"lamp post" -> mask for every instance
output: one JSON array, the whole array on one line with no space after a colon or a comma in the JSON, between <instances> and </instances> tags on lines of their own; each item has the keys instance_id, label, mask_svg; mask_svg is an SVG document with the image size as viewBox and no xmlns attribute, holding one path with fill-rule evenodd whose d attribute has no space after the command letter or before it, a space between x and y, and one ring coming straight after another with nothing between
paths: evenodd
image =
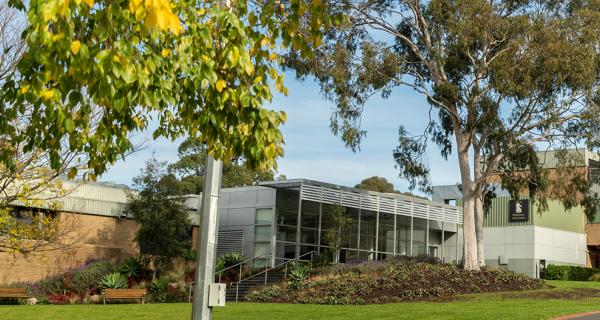
<instances>
[{"instance_id":1,"label":"lamp post","mask_svg":"<svg viewBox=\"0 0 600 320\"><path fill-rule=\"evenodd\" d=\"M200 203L200 227L197 247L199 251L196 273L196 279L192 311L192 320L212 320L212 307L208 307L209 293L209 286L214 280L214 268L215 264L217 236L218 214L218 204L222 170L222 162L219 160L215 160L212 156L208 156L205 169L204 186Z\"/></svg>"}]
</instances>

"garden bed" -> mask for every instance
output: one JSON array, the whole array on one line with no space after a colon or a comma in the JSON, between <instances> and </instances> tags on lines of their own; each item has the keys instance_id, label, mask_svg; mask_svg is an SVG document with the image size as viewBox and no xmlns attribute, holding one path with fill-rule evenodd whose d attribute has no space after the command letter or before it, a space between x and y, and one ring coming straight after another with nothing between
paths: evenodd
<instances>
[{"instance_id":1,"label":"garden bed","mask_svg":"<svg viewBox=\"0 0 600 320\"><path fill-rule=\"evenodd\" d=\"M341 265L327 268L317 271L303 283L284 283L260 288L247 296L247 300L253 302L295 303L314 304L374 304L421 300L439 299L444 300L459 294L491 292L518 291L545 288L543 281L509 271L487 268L478 272L466 271L452 265L437 263L426 263L410 261L390 261L388 262L373 262L351 265Z\"/></svg>"}]
</instances>

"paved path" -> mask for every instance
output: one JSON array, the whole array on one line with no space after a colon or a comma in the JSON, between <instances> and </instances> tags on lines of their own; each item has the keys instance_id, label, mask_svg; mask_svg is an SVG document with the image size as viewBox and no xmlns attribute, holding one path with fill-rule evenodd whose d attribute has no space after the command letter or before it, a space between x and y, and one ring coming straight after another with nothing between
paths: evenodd
<instances>
[{"instance_id":1,"label":"paved path","mask_svg":"<svg viewBox=\"0 0 600 320\"><path fill-rule=\"evenodd\" d=\"M589 312L573 314L559 317L555 318L552 318L552 320L600 320L600 311L596 311L594 312Z\"/></svg>"}]
</instances>

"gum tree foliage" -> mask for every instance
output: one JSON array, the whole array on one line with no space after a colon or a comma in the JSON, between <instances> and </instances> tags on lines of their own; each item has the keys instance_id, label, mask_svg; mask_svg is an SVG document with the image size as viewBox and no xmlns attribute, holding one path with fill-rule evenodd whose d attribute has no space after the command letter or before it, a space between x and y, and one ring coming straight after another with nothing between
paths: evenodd
<instances>
[{"instance_id":1,"label":"gum tree foliage","mask_svg":"<svg viewBox=\"0 0 600 320\"><path fill-rule=\"evenodd\" d=\"M426 98L429 105L421 111L429 116L423 134L413 135L400 125L398 143L392 155L401 177L407 179L413 188L430 191L430 172L426 157L427 147L433 144L439 148L443 157L449 160L452 154L461 176L464 219L464 241L463 262L466 269L476 270L486 261L483 252L483 205L488 182L497 181L514 195L526 192L544 209L548 198L560 198L567 208L582 204L588 206L588 213L592 213L598 201L589 196L590 180L585 177L585 169L575 170L576 166L584 165L563 151L570 146L597 147L599 110L598 106L600 1L441 0L421 1L414 0L392 1L331 1L330 12L342 12L348 15L350 21L343 30L331 30L313 59L304 59L292 51L288 56L288 65L296 70L298 77L303 78L313 75L321 85L323 93L336 104L330 127L353 150L357 150L366 132L359 126L364 104L372 95L380 94L384 99L393 94L396 87L407 87ZM557 148L558 168L555 176L560 182L560 191L549 188L550 173L542 167L536 149ZM398 119L401 125L408 120Z\"/></svg>"},{"instance_id":2,"label":"gum tree foliage","mask_svg":"<svg viewBox=\"0 0 600 320\"><path fill-rule=\"evenodd\" d=\"M182 194L201 193L203 189L203 180L207 150L206 145L197 139L190 139L185 140L178 148L178 153L179 159L168 166L169 172L173 175L176 192ZM241 157L234 157L223 164L222 180L221 185L224 188L249 186L254 185L261 181L274 181L276 172L272 169L253 169L246 165L245 160Z\"/></svg>"},{"instance_id":3,"label":"gum tree foliage","mask_svg":"<svg viewBox=\"0 0 600 320\"><path fill-rule=\"evenodd\" d=\"M127 135L133 131L147 129L150 120L159 123L152 136L174 139L184 135L199 139L208 146L208 153L221 160L242 155L250 166L267 169L275 166L275 159L283 154L283 138L278 127L286 118L284 113L266 110L261 106L272 98L271 82L277 92L287 93L282 75L278 70L281 48L293 48L308 57L313 46L320 43L321 29L342 18L328 15L324 2L299 0L258 2L252 1L236 1L221 7L221 1L163 0L9 0L12 6L26 12L28 26L23 34L27 48L14 73L4 81L0 98L0 134L7 137L7 143L0 151L0 163L11 169L16 166L10 145L25 143L27 152L39 149L49 151L51 168L56 169L62 165L60 151L66 148L87 154L87 166L93 170L92 178L101 173L132 147ZM24 131L18 132L13 122L25 112L25 105L32 105L31 119ZM99 125L93 131L90 127L93 104L101 108ZM70 178L78 174L75 167L70 173ZM309 30L308 34L299 34L300 28Z\"/></svg>"}]
</instances>

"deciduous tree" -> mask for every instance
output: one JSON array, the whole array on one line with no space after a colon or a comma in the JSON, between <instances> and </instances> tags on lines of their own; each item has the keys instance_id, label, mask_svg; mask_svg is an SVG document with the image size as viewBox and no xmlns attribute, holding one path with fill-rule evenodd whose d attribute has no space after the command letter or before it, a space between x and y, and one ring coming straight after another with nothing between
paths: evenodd
<instances>
[{"instance_id":1,"label":"deciduous tree","mask_svg":"<svg viewBox=\"0 0 600 320\"><path fill-rule=\"evenodd\" d=\"M101 173L132 147L128 137L130 132L146 129L151 118L159 123L153 132L154 138L162 136L172 139L186 135L200 140L208 146L208 153L220 159L242 155L251 167L272 168L277 157L283 154L283 139L278 127L285 119L285 113L265 109L261 105L272 98L271 82L277 92L287 93L282 75L278 70L280 48L294 48L308 55L321 38L321 28L332 23L338 17L328 15L325 2L299 0L280 2L237 1L224 8L219 1L167 0L150 1L144 0L36 0L32 1L10 0L13 6L27 11L27 27L23 35L28 48L17 66L18 71L9 76L2 87L0 133L7 136L8 145L24 142L28 152L37 149L48 150L53 170L61 166L60 150L65 148L87 154L87 166L93 170L93 176ZM13 121L21 115L25 104L33 106L33 116L24 132L18 134ZM0 162L12 169L16 166L10 148L1 148ZM100 123L93 131L90 127L93 104L101 108ZM300 34L301 27L310 29L309 34Z\"/></svg>"}]
</instances>

